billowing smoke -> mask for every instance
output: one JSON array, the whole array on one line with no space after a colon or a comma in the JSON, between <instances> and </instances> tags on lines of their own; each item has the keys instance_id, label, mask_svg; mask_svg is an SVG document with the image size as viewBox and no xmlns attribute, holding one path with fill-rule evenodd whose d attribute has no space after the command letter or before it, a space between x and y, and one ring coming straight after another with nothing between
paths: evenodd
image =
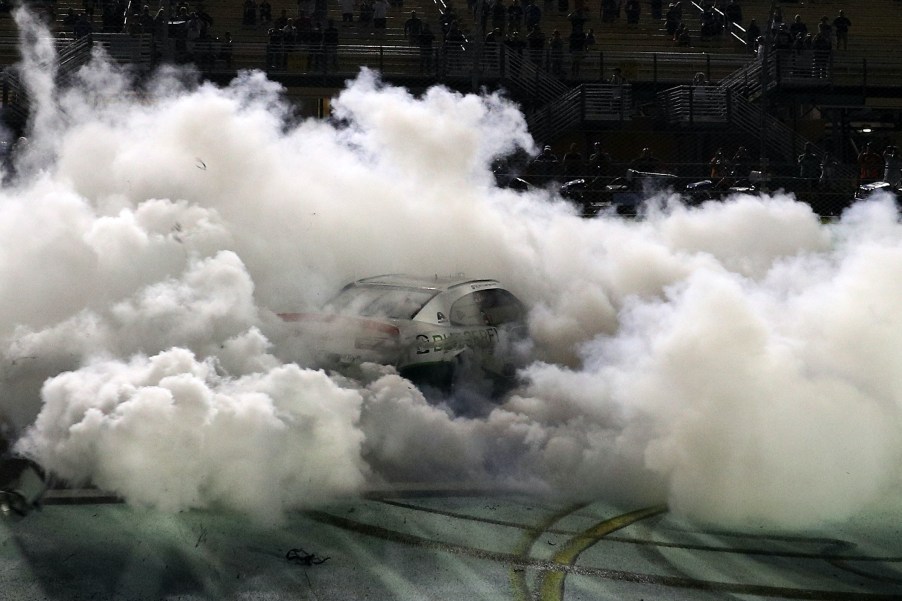
<instances>
[{"instance_id":1,"label":"billowing smoke","mask_svg":"<svg viewBox=\"0 0 902 601\"><path fill-rule=\"evenodd\" d=\"M334 119L297 119L278 86L259 73L242 73L227 87L195 83L190 73L165 70L138 89L96 49L94 59L67 89L57 89L41 55L39 28L20 11L35 109L28 140L0 192L0 388L2 412L23 435L17 447L71 483L93 483L138 504L167 509L219 506L267 515L395 481L514 487L584 499L619 498L640 504L667 501L675 512L723 524L753 520L791 527L841 520L893 498L902 480L902 380L894 362L902 355L902 235L895 206L889 197L859 204L830 226L790 196L743 196L690 209L669 198L640 221L607 216L583 220L570 206L545 192L517 193L496 188L489 166L495 157L534 146L520 111L500 94L464 95L437 86L417 97L364 71L334 100ZM462 414L423 394L389 367L370 365L354 378L316 371L282 339L276 312L314 309L349 279L390 272L498 277L529 305L533 361L522 373L524 385L482 413Z\"/></svg>"}]
</instances>

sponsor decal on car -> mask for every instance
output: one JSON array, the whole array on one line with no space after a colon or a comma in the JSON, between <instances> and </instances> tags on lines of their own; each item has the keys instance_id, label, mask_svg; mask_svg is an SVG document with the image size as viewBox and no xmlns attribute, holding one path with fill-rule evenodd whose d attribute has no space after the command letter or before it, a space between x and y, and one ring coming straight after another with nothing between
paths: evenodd
<instances>
[{"instance_id":1,"label":"sponsor decal on car","mask_svg":"<svg viewBox=\"0 0 902 601\"><path fill-rule=\"evenodd\" d=\"M466 348L492 348L498 340L498 330L494 327L487 327L479 330L467 330L460 332L449 332L426 334L420 334L416 336L416 354L438 353L459 350Z\"/></svg>"}]
</instances>

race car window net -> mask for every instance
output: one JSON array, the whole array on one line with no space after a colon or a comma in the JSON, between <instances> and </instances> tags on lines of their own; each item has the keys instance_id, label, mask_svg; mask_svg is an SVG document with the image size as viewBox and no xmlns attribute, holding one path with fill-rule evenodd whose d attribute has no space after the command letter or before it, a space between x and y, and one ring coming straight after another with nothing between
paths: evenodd
<instances>
[{"instance_id":1,"label":"race car window net","mask_svg":"<svg viewBox=\"0 0 902 601\"><path fill-rule=\"evenodd\" d=\"M352 315L364 317L380 317L396 319L412 319L432 297L436 294L436 290L423 290L411 288L380 286L352 286L344 290L326 305L326 310L345 315Z\"/></svg>"}]
</instances>

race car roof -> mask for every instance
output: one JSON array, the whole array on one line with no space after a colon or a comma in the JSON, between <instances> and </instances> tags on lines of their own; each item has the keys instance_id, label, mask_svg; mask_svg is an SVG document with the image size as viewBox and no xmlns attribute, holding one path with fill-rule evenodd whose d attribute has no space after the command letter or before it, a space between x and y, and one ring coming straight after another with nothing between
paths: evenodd
<instances>
[{"instance_id":1,"label":"race car roof","mask_svg":"<svg viewBox=\"0 0 902 601\"><path fill-rule=\"evenodd\" d=\"M489 286L500 285L496 280L488 279L478 279L468 278L462 274L457 274L449 276L418 276L403 274L386 274L360 279L353 282L348 286L364 285L391 286L434 290L437 291L448 290L460 285L477 283Z\"/></svg>"}]
</instances>

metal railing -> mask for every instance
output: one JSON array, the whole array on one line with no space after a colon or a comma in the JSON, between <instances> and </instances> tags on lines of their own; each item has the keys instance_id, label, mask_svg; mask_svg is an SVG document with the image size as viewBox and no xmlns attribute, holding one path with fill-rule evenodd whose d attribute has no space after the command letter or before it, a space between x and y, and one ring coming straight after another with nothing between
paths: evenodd
<instances>
[{"instance_id":1,"label":"metal railing","mask_svg":"<svg viewBox=\"0 0 902 601\"><path fill-rule=\"evenodd\" d=\"M533 104L540 105L548 104L562 97L570 91L570 87L565 84L558 78L549 73L540 63L536 63L523 54L511 51L503 46L497 49L502 59L499 64L503 66L503 70L498 74L503 82L509 86L523 93L528 97L533 99Z\"/></svg>"},{"instance_id":2,"label":"metal railing","mask_svg":"<svg viewBox=\"0 0 902 601\"><path fill-rule=\"evenodd\" d=\"M616 66L629 80L667 83L689 80L696 72L704 72L711 81L727 76L752 60L749 56L698 52L638 52L627 49L620 51L602 50L584 53L578 60L579 69L575 72L573 57L566 51L561 58L561 73L557 75L551 72L552 56L547 49L535 56L524 50L522 54L513 52L504 45L484 45L481 60L474 60L475 44L467 43L445 46L438 45L428 50L405 44L341 44L331 50L298 43L287 45L262 42L233 42L231 49L231 61L227 62L219 56L219 42L214 40L208 45L212 49L192 52L183 59L210 70L263 69L275 75L320 75L324 73L354 74L362 66L376 69L389 76L401 75L408 76L473 78L475 68L477 77L487 80L512 79L547 97L554 97L542 88L556 88L563 93L570 85L604 80ZM324 64L308 59L332 51L337 61Z\"/></svg>"},{"instance_id":3,"label":"metal railing","mask_svg":"<svg viewBox=\"0 0 902 601\"><path fill-rule=\"evenodd\" d=\"M2 77L2 102L4 110L9 120L24 123L27 118L28 114L29 101L27 92L18 75L17 71L13 67L9 67L3 70Z\"/></svg>"},{"instance_id":4,"label":"metal railing","mask_svg":"<svg viewBox=\"0 0 902 601\"><path fill-rule=\"evenodd\" d=\"M79 69L90 61L91 55L91 50L93 43L90 35L77 39L57 38L57 76L64 79L70 77Z\"/></svg>"},{"instance_id":5,"label":"metal railing","mask_svg":"<svg viewBox=\"0 0 902 601\"><path fill-rule=\"evenodd\" d=\"M519 68L533 78L527 89L550 99L553 95L543 88L557 88L602 81L615 68L619 68L630 82L648 82L665 86L690 81L696 73L704 73L708 81L732 80L734 89L738 78L749 92L759 86L759 60L745 53L728 54L697 51L667 52L638 52L632 49L587 51L577 57L578 69L574 69L574 57L566 50L561 58L561 74L552 76L550 52L546 50L533 60L526 50L521 56L502 45L484 45L481 61L474 61L475 44L465 43L453 48L439 45L427 50L404 44L343 44L331 49L300 44L286 45L262 42L233 42L228 58L221 51L221 41L213 38L196 42L190 52L180 58L181 62L195 62L202 70L225 72L240 69L263 69L275 75L311 75L336 74L353 76L363 65L378 70L389 76L413 76L440 80L444 78L473 79L475 74L478 85L502 78L525 85L529 78L524 76L511 77L517 70L516 59L520 57ZM829 66L829 79L834 85L855 86L899 86L900 59L890 55L856 58L833 53ZM114 60L146 69L164 54L158 42L148 35L96 33L91 36L95 44L102 45ZM807 69L808 54L790 57L780 74L788 82L797 82ZM0 39L0 48L8 48L12 58L19 41L15 38ZM328 54L335 57L334 61L320 62L317 57ZM72 43L72 36L59 35L62 44ZM777 73L768 73L769 81L776 81Z\"/></svg>"},{"instance_id":6,"label":"metal railing","mask_svg":"<svg viewBox=\"0 0 902 601\"><path fill-rule=\"evenodd\" d=\"M2 97L3 105L13 119L24 122L28 117L30 103L28 91L21 78L18 68L14 65L3 69L3 86ZM57 80L64 81L90 60L91 48L91 42L88 37L76 40L56 39L57 50L56 69Z\"/></svg>"},{"instance_id":7,"label":"metal railing","mask_svg":"<svg viewBox=\"0 0 902 601\"><path fill-rule=\"evenodd\" d=\"M737 77L727 79L716 86L677 86L658 94L658 105L664 120L669 123L688 125L711 123L736 126L745 133L761 141L770 151L783 160L792 161L802 150L809 141L768 113L758 104L754 104L745 96L750 92L755 93L760 89L754 85L745 83L745 77L749 74L745 73ZM761 81L753 70L750 78L751 82ZM818 151L822 157L824 151Z\"/></svg>"},{"instance_id":8,"label":"metal railing","mask_svg":"<svg viewBox=\"0 0 902 601\"><path fill-rule=\"evenodd\" d=\"M658 107L662 111L667 121L674 124L685 124L692 125L704 123L714 123L725 124L730 123L731 103L732 92L727 88L711 85L684 85L676 86L658 94Z\"/></svg>"},{"instance_id":9,"label":"metal railing","mask_svg":"<svg viewBox=\"0 0 902 601\"><path fill-rule=\"evenodd\" d=\"M588 122L611 122L628 120L633 114L632 86L628 84L582 84L553 101L527 115L527 123L534 138L541 140L550 140L555 136Z\"/></svg>"}]
</instances>

